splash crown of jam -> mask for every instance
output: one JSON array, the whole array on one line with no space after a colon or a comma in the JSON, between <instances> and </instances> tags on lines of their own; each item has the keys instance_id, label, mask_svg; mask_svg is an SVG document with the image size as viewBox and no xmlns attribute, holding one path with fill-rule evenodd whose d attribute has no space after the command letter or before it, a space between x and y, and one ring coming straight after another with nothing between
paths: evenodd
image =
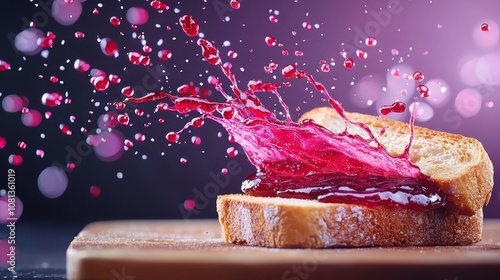
<instances>
[{"instance_id":1,"label":"splash crown of jam","mask_svg":"<svg viewBox=\"0 0 500 280\"><path fill-rule=\"evenodd\" d=\"M343 203L352 203L370 206L391 206L414 209L424 209L442 207L446 202L446 197L432 180L421 172L409 159L409 152L413 138L414 113L410 120L410 135L408 144L401 155L391 155L373 134L369 127L362 123L349 121L340 103L329 95L327 89L310 74L291 64L282 67L282 73L285 78L294 79L304 78L325 96L331 106L339 115L345 123L345 130L340 133L334 133L310 120L297 123L292 121L288 108L278 92L279 84L266 83L259 80L251 80L247 85L247 90L241 90L233 73L221 61L217 47L210 41L201 38L196 42L201 48L203 56L208 63L218 66L229 80L235 97L231 96L224 91L220 83L216 85L217 90L226 98L226 102L215 102L196 96L178 96L163 92L154 92L140 98L129 97L123 102L133 102L138 103L163 99L168 100L158 105L159 110L175 111L184 114L196 111L202 115L185 125L180 131L169 133L166 138L170 141L178 141L179 133L190 126L200 125L200 120L211 119L221 124L235 141L241 145L251 163L256 167L257 171L243 183L242 189L245 193L256 196L272 196L292 198L315 199L322 202ZM285 112L286 120L280 120L271 112L265 108L255 93L260 92L271 92L277 97ZM199 29L197 21L188 14L180 18L180 23L186 34L191 37L196 36ZM368 139L347 133L347 124L355 125L367 133Z\"/></svg>"}]
</instances>

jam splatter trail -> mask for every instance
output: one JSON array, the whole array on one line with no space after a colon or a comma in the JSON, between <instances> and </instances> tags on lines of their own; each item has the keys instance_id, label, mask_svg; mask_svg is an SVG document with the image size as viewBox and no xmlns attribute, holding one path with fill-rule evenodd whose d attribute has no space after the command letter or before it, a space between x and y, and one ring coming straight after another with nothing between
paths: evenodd
<instances>
[{"instance_id":1,"label":"jam splatter trail","mask_svg":"<svg viewBox=\"0 0 500 280\"><path fill-rule=\"evenodd\" d=\"M132 102L139 103L167 98L168 105L164 104L164 109L185 114L195 111L201 114L202 118L211 119L221 124L235 141L241 145L251 163L257 168L257 173L243 184L243 189L246 193L254 195L308 198L326 202L362 203L369 205L386 205L413 208L442 207L446 201L434 183L409 161L409 151L413 138L413 114L410 123L411 134L409 142L403 154L396 156L390 155L365 124L350 121L346 116L340 103L329 95L327 89L310 74L297 68L294 64L285 65L282 69L282 76L291 79L306 79L316 90L324 95L328 102L346 124L344 131L340 133L334 133L310 120L298 123L291 120L288 108L278 93L279 85L257 81L249 81L246 90L241 90L234 75L221 60L217 47L211 41L201 38L196 43L201 47L203 56L208 63L220 67L225 76L229 79L235 99L218 87L227 102L214 102L195 96L180 97L164 92L154 92L140 98L126 98L123 103ZM262 91L271 92L278 97L286 113L286 120L280 120L271 112L264 107L256 93ZM356 125L368 135L367 139L347 133L347 123ZM166 137L168 141L177 141L181 132L196 123L191 120L180 131L168 133ZM192 30L199 31L195 19L190 16L182 16L189 19L190 27L183 29L188 36L193 35ZM400 111L404 107L400 104L395 104L391 110ZM233 147L227 150L230 157L236 151Z\"/></svg>"}]
</instances>

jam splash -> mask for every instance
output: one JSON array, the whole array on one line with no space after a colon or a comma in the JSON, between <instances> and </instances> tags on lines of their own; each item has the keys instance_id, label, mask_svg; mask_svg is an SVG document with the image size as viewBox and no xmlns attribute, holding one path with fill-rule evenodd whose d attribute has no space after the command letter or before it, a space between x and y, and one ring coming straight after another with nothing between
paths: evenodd
<instances>
[{"instance_id":1,"label":"jam splash","mask_svg":"<svg viewBox=\"0 0 500 280\"><path fill-rule=\"evenodd\" d=\"M234 140L241 145L251 163L257 168L257 172L245 181L242 188L245 193L257 196L274 196L294 198L315 199L322 202L351 203L374 206L379 205L394 206L406 208L426 208L443 207L447 200L430 178L420 172L419 168L410 162L409 152L413 138L414 113L410 120L410 141L401 155L391 155L377 139L366 124L351 121L346 116L340 103L330 96L325 86L314 79L312 75L299 69L293 63L282 67L283 77L291 79L305 79L324 95L331 106L346 124L344 131L340 133L334 133L310 120L297 123L291 120L289 110L278 92L280 85L251 79L246 90L241 90L231 69L222 63L217 47L210 41L201 38L196 42L201 48L204 59L209 63L219 67L230 82L234 97L226 93L218 83L216 89L226 98L226 102L214 102L198 96L176 96L166 92L154 92L140 98L130 97L122 101L138 103L160 100L167 100L156 107L160 110L174 111L183 114L198 111L201 115L185 125L180 131L167 133L166 139L170 141L177 141L181 132L191 126L202 126L204 119L210 119L222 125ZM260 92L271 92L277 97L286 113L286 120L280 120L271 112L265 108L255 93ZM198 22L190 16L182 16L181 21L183 29L189 37L199 30ZM368 139L347 133L347 123L355 125L367 133Z\"/></svg>"}]
</instances>

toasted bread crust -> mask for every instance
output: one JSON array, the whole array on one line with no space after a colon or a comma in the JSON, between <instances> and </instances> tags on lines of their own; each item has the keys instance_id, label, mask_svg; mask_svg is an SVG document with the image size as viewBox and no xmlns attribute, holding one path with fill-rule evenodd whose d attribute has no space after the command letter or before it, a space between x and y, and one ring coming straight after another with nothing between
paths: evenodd
<instances>
[{"instance_id":1,"label":"toasted bread crust","mask_svg":"<svg viewBox=\"0 0 500 280\"><path fill-rule=\"evenodd\" d=\"M281 248L321 248L334 246L349 247L388 246L462 245L475 243L481 240L483 217L481 208L472 216L459 215L444 208L429 210L414 210L380 207L368 207L357 205L323 203L311 200L259 197L255 197L243 194L222 195L217 198L217 210L222 228L222 237L226 242L257 246Z\"/></svg>"},{"instance_id":2,"label":"toasted bread crust","mask_svg":"<svg viewBox=\"0 0 500 280\"><path fill-rule=\"evenodd\" d=\"M411 159L413 163L421 168L422 173L434 179L437 184L448 196L448 208L453 211L457 211L464 215L473 215L480 209L489 202L493 186L493 165L483 146L478 140L460 135L437 131L421 127L415 126L413 146L415 153L411 154ZM388 134L396 134L400 136L409 135L409 124L380 117L356 113L346 113L347 118L352 121L364 123L372 129L380 142L385 145L384 139L387 139L386 135L380 136L377 132L385 128ZM418 147L424 147L428 145L435 145L439 142L438 149L447 149L463 162L466 168L458 172L443 172L444 167L449 168L449 164L444 163L440 164L428 163L428 158L434 155L419 154ZM312 119L317 123L330 129L334 124L335 120L339 123L340 117L332 108L320 107L305 113L299 120ZM394 154L402 154L403 145L397 145L398 150L388 150Z\"/></svg>"}]
</instances>

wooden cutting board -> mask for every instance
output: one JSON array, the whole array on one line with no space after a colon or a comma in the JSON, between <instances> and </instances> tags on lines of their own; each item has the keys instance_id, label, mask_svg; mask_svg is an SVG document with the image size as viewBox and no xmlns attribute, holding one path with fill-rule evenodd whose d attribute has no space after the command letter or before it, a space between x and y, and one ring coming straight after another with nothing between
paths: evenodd
<instances>
[{"instance_id":1,"label":"wooden cutting board","mask_svg":"<svg viewBox=\"0 0 500 280\"><path fill-rule=\"evenodd\" d=\"M67 251L67 272L69 280L102 280L207 279L230 280L249 279L287 279L291 280L316 279L500 279L500 220L486 220L484 225L483 242L469 246L448 246L426 247L385 248L282 249L259 248L224 243L220 237L220 227L217 220L165 221L121 221L99 222L88 224L72 242Z\"/></svg>"}]
</instances>

